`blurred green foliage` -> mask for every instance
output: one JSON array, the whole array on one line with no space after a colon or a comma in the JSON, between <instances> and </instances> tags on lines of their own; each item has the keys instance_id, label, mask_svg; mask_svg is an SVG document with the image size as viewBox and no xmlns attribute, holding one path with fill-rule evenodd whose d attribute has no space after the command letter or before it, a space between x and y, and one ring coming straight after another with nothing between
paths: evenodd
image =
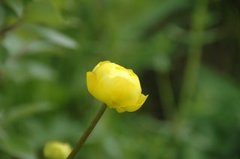
<instances>
[{"instance_id":1,"label":"blurred green foliage","mask_svg":"<svg viewBox=\"0 0 240 159\"><path fill-rule=\"evenodd\" d=\"M119 114L112 110L108 110L79 154L78 158L96 159L123 159L211 159L240 158L240 29L240 5L238 1L232 0L152 0L148 1L138 0L78 0L1 0L0 5L0 159L35 159L42 158L42 148L48 140L60 140L74 145L100 105L87 91L85 80L85 73L102 60L110 60L132 69L138 73L142 84L144 93L149 94L149 98L141 110L134 113L127 113Z\"/></svg>"}]
</instances>

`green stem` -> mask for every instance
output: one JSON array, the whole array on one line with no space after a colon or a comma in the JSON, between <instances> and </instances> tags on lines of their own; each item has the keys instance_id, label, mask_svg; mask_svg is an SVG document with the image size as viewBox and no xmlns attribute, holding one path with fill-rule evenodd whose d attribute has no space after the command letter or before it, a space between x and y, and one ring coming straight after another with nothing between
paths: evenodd
<instances>
[{"instance_id":1,"label":"green stem","mask_svg":"<svg viewBox=\"0 0 240 159\"><path fill-rule=\"evenodd\" d=\"M91 133L92 131L95 127L100 119L104 113L106 109L106 105L104 104L103 104L94 118L91 122L90 124L81 137L77 144L67 158L68 159L73 159L77 154L80 150L83 145Z\"/></svg>"},{"instance_id":2,"label":"green stem","mask_svg":"<svg viewBox=\"0 0 240 159\"><path fill-rule=\"evenodd\" d=\"M182 90L180 96L180 101L179 106L180 104L181 113L186 114L188 110L189 111L190 111L190 107L192 107L192 103L191 103L195 93L198 76L199 71L201 64L201 57L203 42L203 35L207 20L208 15L207 12L207 1L205 0L198 0L196 4L196 8L194 14L193 13L192 26L192 31L190 37L190 44L186 67L184 76L183 81Z\"/></svg>"}]
</instances>

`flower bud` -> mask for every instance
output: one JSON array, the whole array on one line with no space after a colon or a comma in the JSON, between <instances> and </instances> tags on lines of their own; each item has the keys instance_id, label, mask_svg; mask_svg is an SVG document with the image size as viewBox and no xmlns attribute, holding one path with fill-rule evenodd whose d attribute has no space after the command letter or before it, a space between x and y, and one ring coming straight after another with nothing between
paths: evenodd
<instances>
[{"instance_id":1,"label":"flower bud","mask_svg":"<svg viewBox=\"0 0 240 159\"><path fill-rule=\"evenodd\" d=\"M69 154L70 154L71 150L71 146L69 144L56 141L53 141L46 143L43 150L44 155L46 159L66 159Z\"/></svg>"},{"instance_id":2,"label":"flower bud","mask_svg":"<svg viewBox=\"0 0 240 159\"><path fill-rule=\"evenodd\" d=\"M126 112L124 111L132 112L138 110L142 106L145 101L147 97L140 92L142 92L140 82L138 77L131 69L127 69L117 64L113 63L109 61L103 61L96 65L92 72L87 72L87 83L88 91L97 99L105 103L109 108L115 108L119 112Z\"/></svg>"}]
</instances>

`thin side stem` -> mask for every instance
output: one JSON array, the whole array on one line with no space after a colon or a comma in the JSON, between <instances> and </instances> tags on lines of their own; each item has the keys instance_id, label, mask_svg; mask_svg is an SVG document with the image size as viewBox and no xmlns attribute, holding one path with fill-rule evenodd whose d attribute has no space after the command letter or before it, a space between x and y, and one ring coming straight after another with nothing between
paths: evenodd
<instances>
[{"instance_id":1,"label":"thin side stem","mask_svg":"<svg viewBox=\"0 0 240 159\"><path fill-rule=\"evenodd\" d=\"M67 158L68 159L73 159L77 154L80 150L83 145L93 130L104 113L106 109L106 105L104 104L103 104L94 118L91 122L87 129L85 130L77 144Z\"/></svg>"}]
</instances>

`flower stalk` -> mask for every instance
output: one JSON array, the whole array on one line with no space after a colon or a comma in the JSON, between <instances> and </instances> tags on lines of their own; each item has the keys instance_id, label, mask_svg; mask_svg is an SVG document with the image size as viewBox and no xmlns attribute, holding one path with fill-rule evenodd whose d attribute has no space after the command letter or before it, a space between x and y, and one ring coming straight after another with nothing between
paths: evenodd
<instances>
[{"instance_id":1,"label":"flower stalk","mask_svg":"<svg viewBox=\"0 0 240 159\"><path fill-rule=\"evenodd\" d=\"M104 113L106 109L106 105L104 104L102 104L102 105L98 112L94 118L91 122L87 129L84 132L76 145L73 149L72 151L67 158L68 159L74 159L74 158L80 150L83 145L95 127L100 119Z\"/></svg>"}]
</instances>

